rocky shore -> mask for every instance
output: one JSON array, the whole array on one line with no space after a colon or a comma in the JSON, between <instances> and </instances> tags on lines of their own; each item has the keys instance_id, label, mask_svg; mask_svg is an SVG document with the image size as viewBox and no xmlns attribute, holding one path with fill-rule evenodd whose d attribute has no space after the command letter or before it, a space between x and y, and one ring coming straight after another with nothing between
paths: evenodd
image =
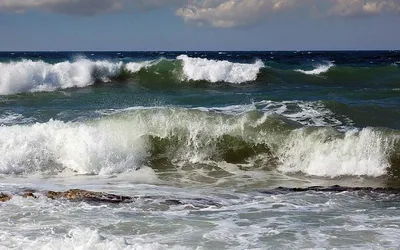
<instances>
[{"instance_id":1,"label":"rocky shore","mask_svg":"<svg viewBox=\"0 0 400 250\"><path fill-rule=\"evenodd\" d=\"M126 196L100 192L78 189L69 189L71 190L56 192L58 191L49 191L41 192L34 190L25 190L19 193L15 194L0 192L0 202L6 202L10 200L15 196L21 196L26 198L30 197L37 198L44 196L50 199L56 200L64 199L70 201L83 201L93 203L107 203L111 204L130 203L137 201L138 199L151 200L160 200L160 204L171 205L191 205L198 208L212 206L221 207L222 205L213 199L203 198L174 198L151 196ZM267 190L259 190L260 193L267 194L279 194L293 192L357 192L360 194L391 194L400 195L400 189L394 188L382 188L360 187L354 187L332 186L328 187L312 186L314 187L302 188L291 188L279 187L275 189Z\"/></svg>"},{"instance_id":2,"label":"rocky shore","mask_svg":"<svg viewBox=\"0 0 400 250\"><path fill-rule=\"evenodd\" d=\"M159 204L168 205L189 205L194 208L199 208L213 206L220 207L222 206L218 202L211 199L203 198L184 198L180 199L164 197L152 196L128 196L118 195L102 192L91 191L79 189L72 189L60 192L52 191L39 192L34 190L25 190L19 193L15 194L0 192L0 202L6 202L16 196L24 197L26 198L30 197L34 198L38 198L42 196L55 200L65 200L77 202L82 201L92 203L112 204L127 203L131 203L141 199L146 201L150 201L159 200Z\"/></svg>"}]
</instances>

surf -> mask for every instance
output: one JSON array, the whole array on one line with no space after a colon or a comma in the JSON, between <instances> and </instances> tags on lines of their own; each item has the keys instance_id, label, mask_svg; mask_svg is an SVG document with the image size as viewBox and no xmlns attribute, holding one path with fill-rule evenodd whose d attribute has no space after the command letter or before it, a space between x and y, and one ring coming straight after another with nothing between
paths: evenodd
<instances>
[{"instance_id":1,"label":"surf","mask_svg":"<svg viewBox=\"0 0 400 250\"><path fill-rule=\"evenodd\" d=\"M398 66L391 65L371 67L355 67L347 65L338 65L331 62L323 62L317 65L312 69L301 69L288 65L273 63L254 58L252 62L234 62L226 60L209 59L201 57L193 57L183 54L172 58L161 57L157 59L146 60L118 59L111 60L109 59L95 60L79 57L71 61L52 63L41 60L24 59L17 61L0 62L0 95L10 95L22 93L43 92L50 92L74 88L85 88L101 84L136 84L146 87L168 88L197 87L230 87L237 88L241 86L252 85L268 86L272 84L283 85L294 85L303 84L348 86L353 85L363 85L367 86L379 84L383 86L395 87L400 79L400 71Z\"/></svg>"},{"instance_id":2,"label":"surf","mask_svg":"<svg viewBox=\"0 0 400 250\"><path fill-rule=\"evenodd\" d=\"M363 176L374 177L385 176L400 168L400 134L396 130L372 128L365 128L359 131L342 132L328 127L309 127L290 121L279 115L269 115L259 111L248 111L238 114L218 113L193 109L175 108L150 108L129 110L85 122L65 122L54 120L48 122L23 125L0 126L0 152L2 156L0 163L0 173L4 175L27 175L38 173L57 174L67 170L82 174L109 175L135 170L147 165L154 169L164 166L177 167L188 164L193 167L204 164L213 168L222 162L250 166L255 169L274 170L284 173L300 173L312 176L335 178L342 176Z\"/></svg>"},{"instance_id":3,"label":"surf","mask_svg":"<svg viewBox=\"0 0 400 250\"><path fill-rule=\"evenodd\" d=\"M92 85L98 80L106 83L111 78L119 75L122 62L113 63L108 61L91 61L87 59L80 59L74 62L64 62L52 64L41 61L24 60L16 62L4 63L0 63L0 94L5 95L28 92L54 91L58 89L75 88L82 88Z\"/></svg>"},{"instance_id":4,"label":"surf","mask_svg":"<svg viewBox=\"0 0 400 250\"><path fill-rule=\"evenodd\" d=\"M80 58L72 62L67 61L54 64L43 61L24 60L5 63L0 63L0 95L6 95L29 92L48 92L60 89L75 88L83 88L93 85L97 82L107 83L113 80L141 77L146 78L162 80L167 78L173 81L193 81L224 82L238 84L255 80L259 72L263 65L261 61L251 64L232 63L227 61L220 61L197 58L191 58L185 55L181 55L174 60L170 60L163 58L157 60L153 60L136 62L129 62L101 60L94 61L84 58Z\"/></svg>"},{"instance_id":5,"label":"surf","mask_svg":"<svg viewBox=\"0 0 400 250\"><path fill-rule=\"evenodd\" d=\"M308 75L319 75L328 72L332 67L336 67L335 66L332 62L328 62L330 63L318 65L315 69L309 70L304 70L298 69L294 71L299 72Z\"/></svg>"}]
</instances>

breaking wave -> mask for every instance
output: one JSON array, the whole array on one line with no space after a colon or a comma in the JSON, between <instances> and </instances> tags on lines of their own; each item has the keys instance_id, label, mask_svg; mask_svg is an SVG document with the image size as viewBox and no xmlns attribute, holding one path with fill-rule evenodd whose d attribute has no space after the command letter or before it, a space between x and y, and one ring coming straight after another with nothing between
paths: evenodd
<instances>
[{"instance_id":1,"label":"breaking wave","mask_svg":"<svg viewBox=\"0 0 400 250\"><path fill-rule=\"evenodd\" d=\"M237 83L241 83L255 80L259 72L263 65L261 61L251 64L232 63L227 61L219 61L197 58L192 58L182 55L177 57L178 60L171 60L163 59L139 62L131 62L124 64L123 62L101 61L93 61L86 59L79 59L73 62L64 62L53 64L42 61L25 60L16 62L4 63L0 63L0 94L5 95L28 92L53 91L59 89L63 89L75 87L80 88L90 86L97 82L107 82L113 79L133 77L132 74L143 74L159 77L159 80L169 78L176 81L183 80Z\"/></svg>"},{"instance_id":2,"label":"breaking wave","mask_svg":"<svg viewBox=\"0 0 400 250\"><path fill-rule=\"evenodd\" d=\"M316 68L312 70L304 70L298 69L294 71L299 72L308 75L319 75L328 72L331 68L335 66L333 63L329 62L328 64L324 65L320 65Z\"/></svg>"},{"instance_id":3,"label":"breaking wave","mask_svg":"<svg viewBox=\"0 0 400 250\"><path fill-rule=\"evenodd\" d=\"M51 64L41 61L24 60L19 62L4 63L0 63L0 94L5 95L28 92L53 91L57 89L63 89L75 87L86 87L91 85L98 81L108 82L110 78L118 76L122 66L122 62L113 63L108 61L92 61L85 59L80 59L74 62L63 62L55 64Z\"/></svg>"},{"instance_id":4,"label":"breaking wave","mask_svg":"<svg viewBox=\"0 0 400 250\"><path fill-rule=\"evenodd\" d=\"M185 55L181 55L176 58L183 61L183 69L184 77L189 80L199 81L204 80L215 83L216 82L242 83L256 80L261 68L264 67L264 63L259 60L252 64L233 63L228 61L221 61L211 60L199 58L191 58Z\"/></svg>"},{"instance_id":5,"label":"breaking wave","mask_svg":"<svg viewBox=\"0 0 400 250\"><path fill-rule=\"evenodd\" d=\"M213 60L202 58L190 57L186 55L181 55L174 59L161 58L154 60L130 62L101 60L95 61L81 58L71 62L67 61L53 64L43 61L26 60L4 63L0 63L0 95L6 95L30 92L53 91L60 89L87 87L99 83L131 81L146 85L152 85L164 87L179 86L183 81L188 87L192 83L201 83L208 84L220 83L234 85L250 83L263 84L335 84L339 85L360 84L385 84L391 86L397 86L400 76L400 71L398 66L363 67L337 66L332 63L322 64L313 70L283 69L266 66L260 59L252 63L241 63L222 60Z\"/></svg>"},{"instance_id":6,"label":"breaking wave","mask_svg":"<svg viewBox=\"0 0 400 250\"><path fill-rule=\"evenodd\" d=\"M176 166L184 164L211 164L219 162L225 162L233 164L251 164L255 168L270 170L274 169L287 173L300 172L309 175L326 177L351 176L382 176L394 173L400 168L400 133L395 130L372 128L365 128L359 131L341 132L331 127L305 127L301 124L289 120L282 115L266 113L254 110L236 114L223 113L209 110L174 108L138 108L113 114L83 123L52 120L48 122L26 125L0 126L0 174L58 173L67 170L82 174L112 174L137 169L143 166L157 167L167 165Z\"/></svg>"}]
</instances>

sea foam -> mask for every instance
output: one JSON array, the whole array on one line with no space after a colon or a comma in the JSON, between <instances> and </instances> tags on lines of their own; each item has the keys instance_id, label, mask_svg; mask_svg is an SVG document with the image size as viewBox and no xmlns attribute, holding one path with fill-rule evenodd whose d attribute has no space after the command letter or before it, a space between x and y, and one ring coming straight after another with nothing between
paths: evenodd
<instances>
[{"instance_id":1,"label":"sea foam","mask_svg":"<svg viewBox=\"0 0 400 250\"><path fill-rule=\"evenodd\" d=\"M385 175L390 167L390 157L400 141L400 136L394 132L376 129L366 128L358 132L350 131L342 133L332 128L305 128L287 127L279 117L255 111L234 115L229 115L206 111L182 109L157 108L132 110L85 123L53 121L28 125L0 126L0 174L28 174L38 172L58 173L68 169L80 174L113 174L137 169L148 164L153 159L166 159L173 164L178 162L191 164L230 160L230 153L242 148L251 148L250 153L240 154L234 157L256 157L263 157L263 162L270 162L281 172L301 172L309 175L331 177L346 175L355 176L378 176ZM255 151L261 149L259 153Z\"/></svg>"},{"instance_id":2,"label":"sea foam","mask_svg":"<svg viewBox=\"0 0 400 250\"><path fill-rule=\"evenodd\" d=\"M285 143L285 146L280 148L280 158L282 163L279 168L282 172L301 172L310 175L327 177L350 176L366 176L377 177L387 174L390 167L389 156L394 149L394 145L400 141L400 136L387 134L382 131L366 128L359 132L353 131L346 132L343 137L338 137L328 128L321 128L310 133L305 129L293 131Z\"/></svg>"},{"instance_id":3,"label":"sea foam","mask_svg":"<svg viewBox=\"0 0 400 250\"><path fill-rule=\"evenodd\" d=\"M335 66L332 62L327 63L329 64L324 64L318 65L315 69L311 70L304 70L298 69L294 71L298 72L309 75L319 75L328 72L331 68Z\"/></svg>"},{"instance_id":4,"label":"sea foam","mask_svg":"<svg viewBox=\"0 0 400 250\"><path fill-rule=\"evenodd\" d=\"M71 62L67 61L53 64L42 61L25 60L6 63L0 63L0 95L7 95L20 93L50 91L75 87L80 88L92 85L96 82L108 82L112 78L119 77L123 69L133 74L137 73L143 69L147 69L160 63L166 59L151 60L139 62L130 62L126 63L103 60L93 61L85 58L81 58ZM260 60L252 64L235 63L227 61L220 61L197 58L192 58L185 55L181 55L176 58L183 63L175 69L172 61L170 62L172 67L168 69L174 76L176 72L181 72L182 79L176 75L176 81L183 80L187 80L217 82L242 83L255 80L261 69L264 65Z\"/></svg>"},{"instance_id":5,"label":"sea foam","mask_svg":"<svg viewBox=\"0 0 400 250\"><path fill-rule=\"evenodd\" d=\"M43 61L38 61L26 60L8 63L0 63L0 95L4 95L28 92L51 91L58 89L62 89L74 87L84 87L92 85L97 81L108 82L110 77L114 77L119 75L122 66L122 62L96 61L91 61L87 59L78 59L77 61L71 62L63 62L55 64L50 64Z\"/></svg>"},{"instance_id":6,"label":"sea foam","mask_svg":"<svg viewBox=\"0 0 400 250\"><path fill-rule=\"evenodd\" d=\"M57 249L61 250L74 249L83 249L104 250L113 249L136 250L142 250L146 249L151 250L163 250L167 249L178 250L190 250L190 248L184 247L177 245L172 246L160 244L156 242L152 243L146 243L145 240L138 238L139 239L130 240L129 243L123 238L119 237L104 235L97 230L89 228L75 228L68 231L68 233L62 236L54 237L54 234L50 234L41 236L36 239L29 238L18 235L13 235L6 233L4 237L0 237L6 243L2 244L7 248L30 249L34 250L37 249ZM9 240L5 240L7 236Z\"/></svg>"},{"instance_id":7,"label":"sea foam","mask_svg":"<svg viewBox=\"0 0 400 250\"><path fill-rule=\"evenodd\" d=\"M2 155L0 162L0 173L7 174L33 173L36 172L59 172L67 169L80 174L104 174L121 172L125 170L136 169L138 165L147 153L146 145L142 140L131 128L125 127L123 123L110 123L106 121L94 124L68 123L52 120L46 123L38 123L31 125L16 125L8 127L0 127L0 151Z\"/></svg>"},{"instance_id":8,"label":"sea foam","mask_svg":"<svg viewBox=\"0 0 400 250\"><path fill-rule=\"evenodd\" d=\"M149 68L150 67L162 61L164 59L160 59L158 60L154 60L139 62L130 62L125 65L125 69L133 73L136 73L143 69Z\"/></svg>"},{"instance_id":9,"label":"sea foam","mask_svg":"<svg viewBox=\"0 0 400 250\"><path fill-rule=\"evenodd\" d=\"M176 58L183 62L183 69L184 79L196 81L200 81L202 80L212 82L222 82L235 83L237 84L256 80L261 68L264 67L264 63L260 60L258 60L252 64L234 63L227 61L222 61L212 60L201 58L192 58L185 55L181 55Z\"/></svg>"}]
</instances>

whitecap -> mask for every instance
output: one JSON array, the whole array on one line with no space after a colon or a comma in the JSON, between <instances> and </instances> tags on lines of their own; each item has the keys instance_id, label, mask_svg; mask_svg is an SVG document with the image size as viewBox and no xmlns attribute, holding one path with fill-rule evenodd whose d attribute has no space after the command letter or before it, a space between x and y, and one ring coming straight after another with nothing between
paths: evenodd
<instances>
[{"instance_id":1,"label":"whitecap","mask_svg":"<svg viewBox=\"0 0 400 250\"><path fill-rule=\"evenodd\" d=\"M242 83L256 80L261 68L264 67L264 63L260 60L258 60L252 64L235 63L227 61L212 60L201 58L192 58L185 55L181 55L176 58L183 61L183 70L184 78L188 80L199 81L203 80L215 83L215 82Z\"/></svg>"},{"instance_id":2,"label":"whitecap","mask_svg":"<svg viewBox=\"0 0 400 250\"><path fill-rule=\"evenodd\" d=\"M298 69L294 71L298 72L309 75L319 75L328 72L331 68L335 66L332 62L327 63L329 64L324 64L318 65L315 69L311 70L304 70Z\"/></svg>"}]
</instances>

